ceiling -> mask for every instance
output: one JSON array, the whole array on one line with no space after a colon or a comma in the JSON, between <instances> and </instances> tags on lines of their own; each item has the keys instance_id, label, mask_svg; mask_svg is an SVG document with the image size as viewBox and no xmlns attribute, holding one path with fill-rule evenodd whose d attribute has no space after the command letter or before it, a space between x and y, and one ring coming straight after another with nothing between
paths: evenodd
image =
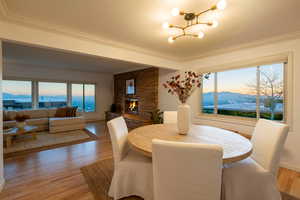
<instances>
[{"instance_id":1,"label":"ceiling","mask_svg":"<svg viewBox=\"0 0 300 200\"><path fill-rule=\"evenodd\" d=\"M51 49L47 49L36 47L32 47L13 43L3 42L3 54L4 60L24 64L25 68L27 63L27 65L32 65L41 66L54 69L63 69L90 72L113 73L113 74L118 73L135 70L141 69L149 67L145 65L133 63L107 58L78 54L67 52L58 51Z\"/></svg>"},{"instance_id":2,"label":"ceiling","mask_svg":"<svg viewBox=\"0 0 300 200\"><path fill-rule=\"evenodd\" d=\"M176 7L188 11L201 11L208 8L219 0L208 0L204 1L196 0L90 0L50 0L46 1L36 0L0 0L5 4L7 12L19 20L52 30L56 30L96 38L107 43L117 44L120 46L129 46L133 49L139 49L174 58L185 59L200 56L218 50L264 40L300 31L300 14L299 10L300 4L300 0L286 0L282 1L266 0L228 0L228 7L223 11L218 11L212 15L206 15L203 19L208 19L213 18L218 20L220 25L216 28L208 28L204 30L206 35L204 39L190 38L184 38L179 40L172 44L167 43L168 31L162 30L161 23L167 19L171 22L176 24L182 22L179 17L170 19L170 12L171 8Z\"/></svg>"}]
</instances>

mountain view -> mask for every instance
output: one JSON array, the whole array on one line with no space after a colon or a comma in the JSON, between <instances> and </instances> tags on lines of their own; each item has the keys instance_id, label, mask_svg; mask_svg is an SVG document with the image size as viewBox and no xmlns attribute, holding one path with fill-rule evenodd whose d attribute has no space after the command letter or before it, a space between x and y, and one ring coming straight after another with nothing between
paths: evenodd
<instances>
[{"instance_id":1,"label":"mountain view","mask_svg":"<svg viewBox=\"0 0 300 200\"><path fill-rule=\"evenodd\" d=\"M32 99L31 95L18 95L4 92L3 95L3 103L4 109L8 110L21 109L28 109L32 108L32 107L31 103ZM64 95L54 95L52 96L46 95L42 96L39 96L39 107L41 108L58 107L66 106L67 97ZM94 96L85 96L85 111L90 112L95 111L95 101ZM73 96L72 99L72 104L73 106L77 106L79 111L83 111L83 97L81 96Z\"/></svg>"},{"instance_id":2,"label":"mountain view","mask_svg":"<svg viewBox=\"0 0 300 200\"><path fill-rule=\"evenodd\" d=\"M235 115L242 116L247 115L247 116L251 115L252 117L256 117L256 95L243 94L239 93L227 92L218 92L218 113L221 114ZM214 92L207 92L209 93L204 93L202 98L203 102L203 112L208 113L213 113L214 107ZM270 107L267 96L260 96L260 111L263 115L265 113L269 114L271 112ZM276 114L282 116L283 110L283 106L282 99L276 101L274 110Z\"/></svg>"}]
</instances>

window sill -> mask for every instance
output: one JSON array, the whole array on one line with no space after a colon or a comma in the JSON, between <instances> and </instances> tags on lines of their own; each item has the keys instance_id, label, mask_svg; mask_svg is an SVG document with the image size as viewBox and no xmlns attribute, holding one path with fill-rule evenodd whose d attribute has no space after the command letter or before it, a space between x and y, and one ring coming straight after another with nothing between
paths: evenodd
<instances>
[{"instance_id":1,"label":"window sill","mask_svg":"<svg viewBox=\"0 0 300 200\"><path fill-rule=\"evenodd\" d=\"M257 120L258 119L251 118L247 118L231 116L222 115L214 114L207 114L199 113L197 117L196 116L196 120L207 120L212 121L225 123L237 125L247 126L251 127L255 127Z\"/></svg>"}]
</instances>

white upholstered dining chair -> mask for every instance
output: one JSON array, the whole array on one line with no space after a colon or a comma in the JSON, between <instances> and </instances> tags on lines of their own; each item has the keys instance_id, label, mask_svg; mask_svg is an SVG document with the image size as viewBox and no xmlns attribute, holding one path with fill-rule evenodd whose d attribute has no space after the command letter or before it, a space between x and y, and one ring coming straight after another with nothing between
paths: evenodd
<instances>
[{"instance_id":1,"label":"white upholstered dining chair","mask_svg":"<svg viewBox=\"0 0 300 200\"><path fill-rule=\"evenodd\" d=\"M224 166L223 172L222 191L222 200L252 200L256 199L259 200L280 200L281 198L280 193L277 188L276 179L280 158L288 132L288 126L284 124L263 119L260 119L256 124L251 141L253 145L253 152L250 158L244 160L239 162Z\"/></svg>"},{"instance_id":2,"label":"white upholstered dining chair","mask_svg":"<svg viewBox=\"0 0 300 200\"><path fill-rule=\"evenodd\" d=\"M166 141L154 139L152 145L152 152L154 184L154 200L181 200L185 199L190 200L220 200L221 194L222 157L223 153L221 146L210 144L198 144L175 142Z\"/></svg>"},{"instance_id":3,"label":"white upholstered dining chair","mask_svg":"<svg viewBox=\"0 0 300 200\"><path fill-rule=\"evenodd\" d=\"M153 200L153 180L152 163L151 159L141 154L130 149L128 145L127 137L128 133L128 129L125 121L123 117L119 117L111 120L107 123L111 139L113 149L114 165L114 173L112 181L110 187L109 192L109 196L114 198L114 200L134 195L139 196L147 200Z\"/></svg>"},{"instance_id":4,"label":"white upholstered dining chair","mask_svg":"<svg viewBox=\"0 0 300 200\"><path fill-rule=\"evenodd\" d=\"M163 116L163 122L164 124L177 123L177 111L164 111Z\"/></svg>"}]
</instances>

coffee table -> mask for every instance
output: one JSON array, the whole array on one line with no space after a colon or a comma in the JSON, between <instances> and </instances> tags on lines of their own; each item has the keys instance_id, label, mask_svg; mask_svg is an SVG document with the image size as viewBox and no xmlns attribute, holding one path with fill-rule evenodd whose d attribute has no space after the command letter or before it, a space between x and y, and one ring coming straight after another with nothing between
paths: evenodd
<instances>
[{"instance_id":1,"label":"coffee table","mask_svg":"<svg viewBox=\"0 0 300 200\"><path fill-rule=\"evenodd\" d=\"M25 125L24 128L18 128L16 127L6 130L3 131L4 140L7 148L11 146L12 142L12 138L13 136L24 135L31 135L33 139L36 139L36 135L35 131L39 128L36 126Z\"/></svg>"}]
</instances>

